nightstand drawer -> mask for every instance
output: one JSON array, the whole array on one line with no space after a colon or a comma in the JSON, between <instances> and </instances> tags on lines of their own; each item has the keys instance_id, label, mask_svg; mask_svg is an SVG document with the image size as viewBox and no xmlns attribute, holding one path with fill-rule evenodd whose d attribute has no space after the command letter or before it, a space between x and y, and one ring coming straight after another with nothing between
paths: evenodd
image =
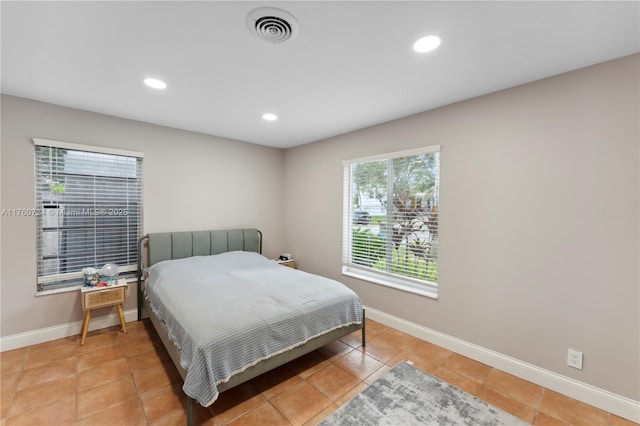
<instances>
[{"instance_id":1,"label":"nightstand drawer","mask_svg":"<svg viewBox=\"0 0 640 426\"><path fill-rule=\"evenodd\" d=\"M114 288L108 288L104 290L83 292L82 305L84 311L105 306L111 306L115 304L123 303L125 299L125 293L126 287L118 287Z\"/></svg>"}]
</instances>

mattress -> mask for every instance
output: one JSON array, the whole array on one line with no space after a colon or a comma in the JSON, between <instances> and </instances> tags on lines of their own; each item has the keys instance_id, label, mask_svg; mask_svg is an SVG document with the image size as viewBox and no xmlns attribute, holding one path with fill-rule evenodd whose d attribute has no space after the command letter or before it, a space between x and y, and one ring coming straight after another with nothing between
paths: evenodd
<instances>
[{"instance_id":1,"label":"mattress","mask_svg":"<svg viewBox=\"0 0 640 426\"><path fill-rule=\"evenodd\" d=\"M362 322L362 305L356 294L339 282L279 265L255 252L233 251L211 256L199 256L160 262L150 267L145 289L150 307L167 328L169 338L180 350L180 364L187 371L183 388L184 392L204 406L211 405L218 397L217 386L259 362L303 344L310 340L333 330Z\"/></svg>"}]
</instances>

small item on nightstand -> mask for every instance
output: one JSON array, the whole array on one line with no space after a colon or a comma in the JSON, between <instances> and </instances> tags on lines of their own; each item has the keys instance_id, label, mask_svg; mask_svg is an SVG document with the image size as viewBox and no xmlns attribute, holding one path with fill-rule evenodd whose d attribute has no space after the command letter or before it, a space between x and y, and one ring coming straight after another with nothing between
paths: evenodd
<instances>
[{"instance_id":1,"label":"small item on nightstand","mask_svg":"<svg viewBox=\"0 0 640 426\"><path fill-rule=\"evenodd\" d=\"M83 276L83 281L85 285L90 286L95 286L100 281L100 277L99 272L97 269L88 267L82 270Z\"/></svg>"},{"instance_id":2,"label":"small item on nightstand","mask_svg":"<svg viewBox=\"0 0 640 426\"><path fill-rule=\"evenodd\" d=\"M283 254L279 256L278 261L285 261L290 260L293 258L291 254L292 253L283 253Z\"/></svg>"},{"instance_id":3,"label":"small item on nightstand","mask_svg":"<svg viewBox=\"0 0 640 426\"><path fill-rule=\"evenodd\" d=\"M292 258L287 258L284 256L280 256L279 259L274 260L280 265L286 266L294 269L298 269L295 260Z\"/></svg>"},{"instance_id":4,"label":"small item on nightstand","mask_svg":"<svg viewBox=\"0 0 640 426\"><path fill-rule=\"evenodd\" d=\"M111 263L107 263L101 268L100 273L105 279L107 285L111 286L115 284L116 278L119 274L119 268L117 264Z\"/></svg>"}]
</instances>

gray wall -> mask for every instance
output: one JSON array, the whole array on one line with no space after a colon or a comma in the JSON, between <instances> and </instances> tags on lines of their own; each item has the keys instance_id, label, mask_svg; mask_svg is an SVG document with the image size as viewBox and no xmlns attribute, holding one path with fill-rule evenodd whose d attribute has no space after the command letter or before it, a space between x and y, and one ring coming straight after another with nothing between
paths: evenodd
<instances>
[{"instance_id":1,"label":"gray wall","mask_svg":"<svg viewBox=\"0 0 640 426\"><path fill-rule=\"evenodd\" d=\"M265 238L264 253L272 257L284 250L283 193L281 186L283 178L283 154L282 150L87 112L3 95L2 99L1 164L1 208L34 208L34 150L31 138L35 137L144 152L144 232L255 227L262 230ZM36 297L36 278L35 219L31 217L3 217L1 225L1 335L5 336L82 320L79 291ZM125 310L135 308L135 285L130 285Z\"/></svg>"},{"instance_id":2,"label":"gray wall","mask_svg":"<svg viewBox=\"0 0 640 426\"><path fill-rule=\"evenodd\" d=\"M367 306L639 401L639 338L640 334L639 301L639 55L635 55L293 149L285 151L285 192L286 246L304 270L338 279L355 290ZM413 295L341 275L342 160L430 145L441 144L440 283L438 300ZM566 353L570 347L584 352L584 371L566 367Z\"/></svg>"},{"instance_id":3,"label":"gray wall","mask_svg":"<svg viewBox=\"0 0 640 426\"><path fill-rule=\"evenodd\" d=\"M292 252L304 270L338 279L353 288L368 306L639 401L640 318L639 269L639 55L635 55L338 137L284 151L11 97L2 95L1 208L26 208L34 206L33 136L145 152L144 221L145 232L255 226L265 231L265 255ZM441 226L440 297L436 301L341 276L342 160L432 144L441 144ZM33 218L1 217L1 336L6 336L82 319L77 292L35 298L35 223ZM568 346L585 352L584 371L567 368L565 359ZM124 309L135 307L131 297Z\"/></svg>"}]
</instances>

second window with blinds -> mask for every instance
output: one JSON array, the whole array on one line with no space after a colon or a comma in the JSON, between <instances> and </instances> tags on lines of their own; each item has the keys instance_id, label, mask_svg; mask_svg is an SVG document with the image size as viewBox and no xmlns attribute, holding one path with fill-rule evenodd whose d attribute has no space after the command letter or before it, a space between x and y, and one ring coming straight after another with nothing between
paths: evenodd
<instances>
[{"instance_id":1,"label":"second window with blinds","mask_svg":"<svg viewBox=\"0 0 640 426\"><path fill-rule=\"evenodd\" d=\"M343 215L343 274L437 299L439 240L439 199L440 171L439 145L425 148L345 161L344 166Z\"/></svg>"}]
</instances>

